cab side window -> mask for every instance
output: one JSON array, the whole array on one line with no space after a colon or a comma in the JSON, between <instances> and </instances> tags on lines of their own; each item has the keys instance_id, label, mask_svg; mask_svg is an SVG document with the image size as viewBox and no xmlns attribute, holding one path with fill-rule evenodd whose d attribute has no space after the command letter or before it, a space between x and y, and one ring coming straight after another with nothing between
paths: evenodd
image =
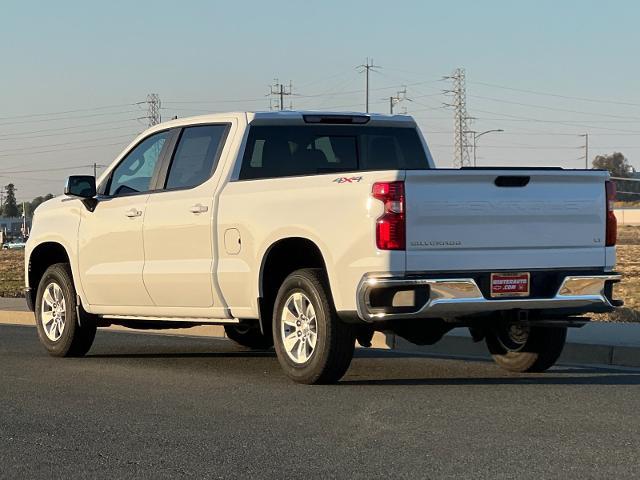
<instances>
[{"instance_id":1,"label":"cab side window","mask_svg":"<svg viewBox=\"0 0 640 480\"><path fill-rule=\"evenodd\" d=\"M229 125L203 125L201 126L186 127L181 134L176 150L170 165L165 187L166 189L189 188L199 185L209 179L215 170L218 158L222 149Z\"/></svg>"},{"instance_id":2,"label":"cab side window","mask_svg":"<svg viewBox=\"0 0 640 480\"><path fill-rule=\"evenodd\" d=\"M149 191L151 187L151 182L164 145L169 137L170 132L166 131L152 135L144 140L134 148L114 170L112 174L107 194L111 196L118 196Z\"/></svg>"}]
</instances>

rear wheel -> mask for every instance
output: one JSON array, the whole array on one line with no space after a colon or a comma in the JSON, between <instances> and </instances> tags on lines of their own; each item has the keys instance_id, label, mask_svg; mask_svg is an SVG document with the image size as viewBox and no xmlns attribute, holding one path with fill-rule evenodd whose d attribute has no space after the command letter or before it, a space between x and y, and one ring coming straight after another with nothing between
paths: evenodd
<instances>
[{"instance_id":1,"label":"rear wheel","mask_svg":"<svg viewBox=\"0 0 640 480\"><path fill-rule=\"evenodd\" d=\"M267 335L263 335L258 325L244 324L237 325L225 325L224 329L227 337L239 345L253 349L260 350L265 350L271 348L273 345L273 341L271 337Z\"/></svg>"},{"instance_id":2,"label":"rear wheel","mask_svg":"<svg viewBox=\"0 0 640 480\"><path fill-rule=\"evenodd\" d=\"M486 335L486 342L495 362L504 369L515 372L541 372L545 371L554 365L560 356L566 341L567 327L540 327L512 324L499 324Z\"/></svg>"},{"instance_id":3,"label":"rear wheel","mask_svg":"<svg viewBox=\"0 0 640 480\"><path fill-rule=\"evenodd\" d=\"M331 301L330 290L324 272L319 269L301 269L290 274L285 280L279 290L275 304L273 320L273 336L278 359L284 371L290 378L299 383L310 384L335 383L346 373L353 356L355 344L355 329L350 325L344 323L339 319Z\"/></svg>"},{"instance_id":4,"label":"rear wheel","mask_svg":"<svg viewBox=\"0 0 640 480\"><path fill-rule=\"evenodd\" d=\"M77 305L75 288L73 282L69 265L65 263L59 263L51 266L46 270L38 286L35 309L36 323L39 339L50 355L62 357L75 356L84 356L90 349L94 340L96 332L96 325L95 318L83 310L81 306Z\"/></svg>"}]
</instances>

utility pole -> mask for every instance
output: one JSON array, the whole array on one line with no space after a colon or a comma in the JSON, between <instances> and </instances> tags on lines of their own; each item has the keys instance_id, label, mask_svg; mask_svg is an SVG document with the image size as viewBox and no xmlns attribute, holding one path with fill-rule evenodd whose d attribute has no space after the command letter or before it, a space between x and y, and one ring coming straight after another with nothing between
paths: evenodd
<instances>
[{"instance_id":1,"label":"utility pole","mask_svg":"<svg viewBox=\"0 0 640 480\"><path fill-rule=\"evenodd\" d=\"M160 98L158 94L153 93L147 95L147 100L146 100L148 111L148 115L147 115L149 128L150 127L161 123L161 115L160 111L161 107L161 103Z\"/></svg>"},{"instance_id":2,"label":"utility pole","mask_svg":"<svg viewBox=\"0 0 640 480\"><path fill-rule=\"evenodd\" d=\"M373 59L369 59L367 56L365 64L362 64L356 67L360 69L359 73L365 73L365 112L369 114L369 83L370 85L369 78L369 72L376 69L381 67L374 64Z\"/></svg>"},{"instance_id":3,"label":"utility pole","mask_svg":"<svg viewBox=\"0 0 640 480\"><path fill-rule=\"evenodd\" d=\"M97 163L94 162L93 165L93 173L94 178L97 178Z\"/></svg>"},{"instance_id":4,"label":"utility pole","mask_svg":"<svg viewBox=\"0 0 640 480\"><path fill-rule=\"evenodd\" d=\"M23 238L27 236L29 232L27 230L26 221L27 215L25 203L23 200L22 211L22 223L21 230L22 236Z\"/></svg>"},{"instance_id":5,"label":"utility pole","mask_svg":"<svg viewBox=\"0 0 640 480\"><path fill-rule=\"evenodd\" d=\"M280 110L284 110L284 97L293 95L292 83L290 80L288 87L283 84L278 82L276 78L274 84L270 86L270 92L269 94L271 97L270 109L273 110L274 104L273 100L276 99L276 109ZM290 110L293 106L290 102Z\"/></svg>"},{"instance_id":6,"label":"utility pole","mask_svg":"<svg viewBox=\"0 0 640 480\"><path fill-rule=\"evenodd\" d=\"M405 86L402 90L397 92L396 96L391 96L390 99L390 114L393 115L393 112L394 106L407 99L406 95L407 91Z\"/></svg>"},{"instance_id":7,"label":"utility pole","mask_svg":"<svg viewBox=\"0 0 640 480\"><path fill-rule=\"evenodd\" d=\"M584 137L585 141L584 149L585 153L584 157L585 159L585 169L589 169L589 135L590 134L586 133L579 136Z\"/></svg>"},{"instance_id":8,"label":"utility pole","mask_svg":"<svg viewBox=\"0 0 640 480\"><path fill-rule=\"evenodd\" d=\"M454 108L454 166L459 167L470 166L470 157L469 153L470 145L467 132L469 131L467 121L471 119L467 114L466 103L465 70L459 67L449 76L444 77L444 79L449 79L453 81L453 86L451 90L445 90L444 93L453 94L453 103L444 105Z\"/></svg>"}]
</instances>

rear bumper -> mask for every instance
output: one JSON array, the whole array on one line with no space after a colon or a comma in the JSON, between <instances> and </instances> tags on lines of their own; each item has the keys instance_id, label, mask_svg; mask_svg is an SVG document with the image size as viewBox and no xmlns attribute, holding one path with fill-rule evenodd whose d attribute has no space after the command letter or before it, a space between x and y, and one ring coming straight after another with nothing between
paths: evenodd
<instances>
[{"instance_id":1,"label":"rear bumper","mask_svg":"<svg viewBox=\"0 0 640 480\"><path fill-rule=\"evenodd\" d=\"M613 310L617 304L611 298L611 284L619 281L621 277L616 274L601 274L596 275L571 275L565 276L555 294L546 298L524 298L494 299L486 298L473 278L426 278L365 275L360 282L357 291L357 306L359 318L367 322L371 322L403 319L452 318L506 310L551 311L566 314L577 314L591 312L605 312ZM418 300L414 306L398 308L372 304L372 294L386 289L390 291L404 289L421 289L423 294L414 296Z\"/></svg>"}]
</instances>

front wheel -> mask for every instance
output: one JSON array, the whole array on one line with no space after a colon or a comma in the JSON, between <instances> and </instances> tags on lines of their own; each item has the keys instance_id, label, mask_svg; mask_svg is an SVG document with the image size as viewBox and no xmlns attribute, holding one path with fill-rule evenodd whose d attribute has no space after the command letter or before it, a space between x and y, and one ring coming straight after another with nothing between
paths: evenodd
<instances>
[{"instance_id":1,"label":"front wheel","mask_svg":"<svg viewBox=\"0 0 640 480\"><path fill-rule=\"evenodd\" d=\"M46 270L40 281L37 292L35 313L37 330L40 340L50 355L59 357L84 356L90 349L94 340L97 326L94 318L85 312L76 302L76 293L69 265L65 263L59 263L51 266ZM79 310L81 317L77 318Z\"/></svg>"},{"instance_id":2,"label":"front wheel","mask_svg":"<svg viewBox=\"0 0 640 480\"><path fill-rule=\"evenodd\" d=\"M486 336L486 343L495 362L504 369L514 372L541 372L545 371L554 365L560 356L566 341L567 327L540 327L511 324L497 324Z\"/></svg>"},{"instance_id":3,"label":"front wheel","mask_svg":"<svg viewBox=\"0 0 640 480\"><path fill-rule=\"evenodd\" d=\"M294 272L287 277L280 288L275 303L273 322L273 335L276 352L279 362L287 375L296 382L307 384L323 384L336 382L346 373L353 356L355 345L355 329L339 319L332 303L330 291L324 272L318 269L302 269Z\"/></svg>"}]
</instances>

